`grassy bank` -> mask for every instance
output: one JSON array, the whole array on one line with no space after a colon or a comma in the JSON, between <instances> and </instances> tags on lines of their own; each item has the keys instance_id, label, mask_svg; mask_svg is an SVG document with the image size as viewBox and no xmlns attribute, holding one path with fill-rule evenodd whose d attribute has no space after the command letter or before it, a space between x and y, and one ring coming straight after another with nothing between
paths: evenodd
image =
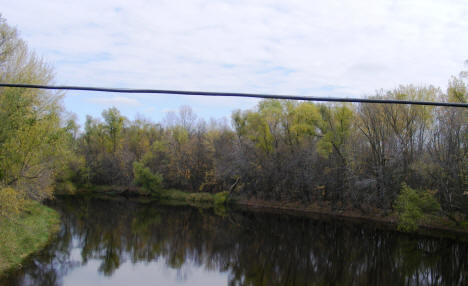
<instances>
[{"instance_id":1,"label":"grassy bank","mask_svg":"<svg viewBox=\"0 0 468 286\"><path fill-rule=\"evenodd\" d=\"M59 228L60 219L58 213L51 209L36 202L27 202L25 210L17 216L9 219L5 218L0 218L0 276L2 276L6 271L20 267L23 260L33 253L43 249L51 237Z\"/></svg>"},{"instance_id":2,"label":"grassy bank","mask_svg":"<svg viewBox=\"0 0 468 286\"><path fill-rule=\"evenodd\" d=\"M226 203L227 197L227 192L222 192L214 194L208 193L189 193L178 190L171 189L169 190L165 190L161 191L160 196L161 201L166 202L179 202L184 204L197 205L220 205Z\"/></svg>"},{"instance_id":3,"label":"grassy bank","mask_svg":"<svg viewBox=\"0 0 468 286\"><path fill-rule=\"evenodd\" d=\"M61 189L56 190L56 194L61 195L88 194L108 195L112 196L117 195L145 198L152 200L158 200L165 204L180 205L209 206L220 205L227 203L228 192L221 192L214 194L205 192L191 193L175 189L164 189L154 193L146 191L139 187L114 186L106 185L101 185L99 186L91 186L79 188L76 191L68 192Z\"/></svg>"}]
</instances>

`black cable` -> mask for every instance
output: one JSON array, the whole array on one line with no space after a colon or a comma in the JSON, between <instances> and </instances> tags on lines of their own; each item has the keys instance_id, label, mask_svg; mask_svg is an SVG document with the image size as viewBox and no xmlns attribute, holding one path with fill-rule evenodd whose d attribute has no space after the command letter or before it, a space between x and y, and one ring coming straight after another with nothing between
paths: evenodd
<instances>
[{"instance_id":1,"label":"black cable","mask_svg":"<svg viewBox=\"0 0 468 286\"><path fill-rule=\"evenodd\" d=\"M132 93L151 94L171 94L188 95L211 96L240 97L275 99L287 99L292 100L315 101L340 102L376 103L387 104L405 104L416 105L437 106L460 107L468 108L468 103L444 102L419 101L403 100L381 99L359 98L345 98L323 97L314 97L290 95L255 94L251 93L214 92L198 91L163 90L153 89L138 89L116 88L95 87L75 86L53 86L47 85L25 84L4 83L0 83L0 87L31 88L40 89L63 90L99 91L100 92Z\"/></svg>"}]
</instances>

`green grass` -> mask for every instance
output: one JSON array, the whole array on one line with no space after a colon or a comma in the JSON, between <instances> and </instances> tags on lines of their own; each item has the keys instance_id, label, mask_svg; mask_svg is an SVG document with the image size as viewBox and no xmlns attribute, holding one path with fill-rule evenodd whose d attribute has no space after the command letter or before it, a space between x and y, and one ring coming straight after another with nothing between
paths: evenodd
<instances>
[{"instance_id":1,"label":"green grass","mask_svg":"<svg viewBox=\"0 0 468 286\"><path fill-rule=\"evenodd\" d=\"M153 197L166 203L174 204L211 205L222 205L227 203L228 199L228 192L221 192L214 194L204 192L196 193L190 193L175 189L164 189L152 194L148 192L144 192L141 188L136 187L131 190L137 195ZM58 192L61 194L70 194L87 193L106 194L111 195L120 193L123 191L128 189L128 187L122 186L96 185L91 185L89 186L84 186L73 192Z\"/></svg>"},{"instance_id":2,"label":"green grass","mask_svg":"<svg viewBox=\"0 0 468 286\"><path fill-rule=\"evenodd\" d=\"M214 197L212 194L208 193L192 193L190 194L189 194L187 199L189 202L200 203L204 203L213 204L214 202Z\"/></svg>"},{"instance_id":3,"label":"green grass","mask_svg":"<svg viewBox=\"0 0 468 286\"><path fill-rule=\"evenodd\" d=\"M173 189L166 189L161 191L160 192L160 196L161 200L184 201L183 202L187 201L188 197L190 194L179 190Z\"/></svg>"},{"instance_id":4,"label":"green grass","mask_svg":"<svg viewBox=\"0 0 468 286\"><path fill-rule=\"evenodd\" d=\"M174 189L170 189L168 190L164 190L160 191L159 195L159 199L162 203L166 204L175 205L191 205L199 207L210 207L213 205L214 201L213 195L209 193L189 193Z\"/></svg>"},{"instance_id":5,"label":"green grass","mask_svg":"<svg viewBox=\"0 0 468 286\"><path fill-rule=\"evenodd\" d=\"M178 204L191 205L203 207L209 207L219 205L217 206L223 205L227 203L228 192L222 192L214 194L204 192L198 193L189 193L174 189L169 189L167 190L162 190L159 194L159 198L162 202L170 204Z\"/></svg>"},{"instance_id":6,"label":"green grass","mask_svg":"<svg viewBox=\"0 0 468 286\"><path fill-rule=\"evenodd\" d=\"M60 222L59 213L37 202L27 202L25 210L17 216L9 219L5 218L0 218L0 276L8 270L20 267L23 260L33 253L42 249L48 242L51 236L58 231Z\"/></svg>"},{"instance_id":7,"label":"green grass","mask_svg":"<svg viewBox=\"0 0 468 286\"><path fill-rule=\"evenodd\" d=\"M161 203L169 205L190 205L204 208L218 206L218 207L223 206L228 203L228 192L221 192L214 194L205 192L195 193L190 193L175 189L163 189L154 193L145 192L140 188L136 187L131 190L141 198L146 198L160 201ZM128 187L120 186L96 185L92 185L81 188L81 189L73 194L86 194L107 195L111 196L120 194L124 190L128 189ZM74 193L65 193L69 195Z\"/></svg>"}]
</instances>

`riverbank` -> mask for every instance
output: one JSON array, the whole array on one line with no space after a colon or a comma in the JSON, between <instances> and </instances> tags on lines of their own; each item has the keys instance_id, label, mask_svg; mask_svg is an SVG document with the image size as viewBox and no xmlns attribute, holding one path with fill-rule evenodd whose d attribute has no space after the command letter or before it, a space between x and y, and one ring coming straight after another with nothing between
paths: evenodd
<instances>
[{"instance_id":1,"label":"riverbank","mask_svg":"<svg viewBox=\"0 0 468 286\"><path fill-rule=\"evenodd\" d=\"M61 189L56 191L56 195L93 195L91 194L102 196L119 196L135 198L140 198L144 200L157 200L164 204L175 205L190 205L200 207L207 207L224 205L229 202L228 196L228 192L220 192L215 194L204 192L190 193L175 189L163 189L156 193L145 192L142 188L134 187L115 186L105 185L100 186L92 186L84 188L79 188L75 191L71 192Z\"/></svg>"},{"instance_id":2,"label":"riverbank","mask_svg":"<svg viewBox=\"0 0 468 286\"><path fill-rule=\"evenodd\" d=\"M376 209L371 212L364 214L361 210L349 209L333 210L330 205L325 203L319 204L315 204L303 205L299 203L287 203L275 202L252 199L244 199L238 198L232 201L237 205L241 207L264 212L285 213L291 215L313 217L340 219L348 221L368 223L377 223L383 228L391 230L398 230L398 216L394 213L385 213ZM458 226L452 221L446 218L431 215L425 223L419 225L417 230L409 232L410 233L435 237L444 237L461 239L468 242L468 223L463 222Z\"/></svg>"},{"instance_id":3,"label":"riverbank","mask_svg":"<svg viewBox=\"0 0 468 286\"><path fill-rule=\"evenodd\" d=\"M108 195L112 196L119 195L129 197L139 197L148 200L159 200L162 204L177 205L190 205L198 207L208 207L227 204L235 205L263 211L276 212L284 212L300 216L317 216L344 219L359 222L366 222L377 223L387 229L398 230L398 216L394 213L384 212L378 209L369 209L365 214L362 210L348 208L334 209L327 202L315 203L305 205L298 202L278 202L236 197L229 198L228 192L224 192L216 194L204 193L189 193L174 189L166 189L161 191L156 195L146 193L139 188L133 188L114 186L93 186L89 188L81 189L75 194L89 194ZM428 216L424 223L419 225L418 229L410 232L425 235L439 237L462 237L468 241L468 222L461 222L458 226L452 221L446 218L438 216Z\"/></svg>"},{"instance_id":4,"label":"riverbank","mask_svg":"<svg viewBox=\"0 0 468 286\"><path fill-rule=\"evenodd\" d=\"M24 212L15 217L10 219L4 218L0 218L0 276L11 270L21 267L22 262L34 253L41 250L49 241L52 236L59 230L60 220L59 214L55 211L37 202L27 202Z\"/></svg>"}]
</instances>

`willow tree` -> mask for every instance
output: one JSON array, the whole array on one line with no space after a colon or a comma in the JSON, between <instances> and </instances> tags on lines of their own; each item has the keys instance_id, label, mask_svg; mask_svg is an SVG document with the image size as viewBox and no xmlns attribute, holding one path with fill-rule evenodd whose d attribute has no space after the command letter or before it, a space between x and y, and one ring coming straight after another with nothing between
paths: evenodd
<instances>
[{"instance_id":1,"label":"willow tree","mask_svg":"<svg viewBox=\"0 0 468 286\"><path fill-rule=\"evenodd\" d=\"M331 177L328 183L331 186L330 191L332 202L344 201L344 192L349 189L349 182L351 175L350 161L351 153L351 135L353 131L353 125L354 113L348 106L344 105L330 106L332 105L320 105L320 112L322 120L319 125L321 136L318 146L318 152L329 159L329 168L325 173L330 173Z\"/></svg>"},{"instance_id":2,"label":"willow tree","mask_svg":"<svg viewBox=\"0 0 468 286\"><path fill-rule=\"evenodd\" d=\"M52 195L52 185L54 176L62 161L61 159L66 150L66 128L61 126L61 118L62 108L60 104L61 97L60 93L55 93L33 89L15 88L0 88L0 189L14 189L17 196L41 199ZM7 25L4 19L0 18L0 82L39 84L50 84L53 79L52 69L32 52L28 48L25 42L19 38L18 33L15 29Z\"/></svg>"}]
</instances>

